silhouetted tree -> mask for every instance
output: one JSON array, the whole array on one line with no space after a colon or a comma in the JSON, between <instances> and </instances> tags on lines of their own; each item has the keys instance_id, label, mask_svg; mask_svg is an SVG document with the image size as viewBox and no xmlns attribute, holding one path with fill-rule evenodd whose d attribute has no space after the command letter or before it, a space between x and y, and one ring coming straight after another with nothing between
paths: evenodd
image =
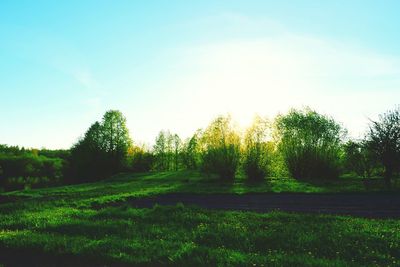
<instances>
[{"instance_id":1,"label":"silhouetted tree","mask_svg":"<svg viewBox=\"0 0 400 267\"><path fill-rule=\"evenodd\" d=\"M100 178L105 177L108 175L106 168L107 158L105 151L102 144L103 140L101 125L99 122L95 122L87 131L84 136L71 148L71 157L70 162L71 174L71 178L73 182L96 180Z\"/></svg>"},{"instance_id":2,"label":"silhouetted tree","mask_svg":"<svg viewBox=\"0 0 400 267\"><path fill-rule=\"evenodd\" d=\"M341 139L343 132L340 126L333 119L306 108L305 110L292 110L286 115L277 117L276 122L277 135L279 144L279 148L284 157L286 164L291 175L297 179L318 179L334 178L339 175L339 155Z\"/></svg>"},{"instance_id":3,"label":"silhouetted tree","mask_svg":"<svg viewBox=\"0 0 400 267\"><path fill-rule=\"evenodd\" d=\"M386 186L389 190L391 186L391 181L393 177L393 173L399 170L400 164L400 108L396 108L385 113L379 116L379 121L371 121L370 127L367 136L367 141L372 149L375 153L378 159L384 167L384 177Z\"/></svg>"},{"instance_id":4,"label":"silhouetted tree","mask_svg":"<svg viewBox=\"0 0 400 267\"><path fill-rule=\"evenodd\" d=\"M240 161L240 137L232 124L230 117L223 117L221 116L213 121L204 132L201 140L202 146L202 170L208 173L213 173L218 174L221 180L226 181L233 181Z\"/></svg>"},{"instance_id":5,"label":"silhouetted tree","mask_svg":"<svg viewBox=\"0 0 400 267\"><path fill-rule=\"evenodd\" d=\"M78 141L71 149L71 162L72 176L75 180L82 181L95 180L106 177L122 170L127 156L127 150L131 143L128 131L126 127L126 120L120 111L111 110L106 112L103 118L102 123L96 122L88 129L83 138Z\"/></svg>"}]
</instances>

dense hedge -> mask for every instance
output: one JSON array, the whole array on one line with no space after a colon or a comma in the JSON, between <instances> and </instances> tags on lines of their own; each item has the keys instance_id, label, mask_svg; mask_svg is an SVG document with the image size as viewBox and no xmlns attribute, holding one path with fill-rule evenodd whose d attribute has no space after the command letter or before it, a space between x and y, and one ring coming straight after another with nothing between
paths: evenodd
<instances>
[{"instance_id":1,"label":"dense hedge","mask_svg":"<svg viewBox=\"0 0 400 267\"><path fill-rule=\"evenodd\" d=\"M0 154L0 164L1 168L0 175L0 186L7 190L19 189L27 187L43 186L57 184L62 180L65 164L65 160L58 158L50 158L43 156L39 156L32 153L24 153L19 155L9 154Z\"/></svg>"}]
</instances>

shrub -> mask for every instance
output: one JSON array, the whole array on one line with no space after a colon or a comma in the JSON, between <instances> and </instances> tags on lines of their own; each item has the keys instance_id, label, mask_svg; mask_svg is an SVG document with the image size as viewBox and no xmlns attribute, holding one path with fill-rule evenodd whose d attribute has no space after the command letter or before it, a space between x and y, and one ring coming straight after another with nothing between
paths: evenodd
<instances>
[{"instance_id":1,"label":"shrub","mask_svg":"<svg viewBox=\"0 0 400 267\"><path fill-rule=\"evenodd\" d=\"M320 114L307 108L304 110L292 110L286 115L277 117L276 122L276 132L279 144L278 146L285 160L288 170L292 177L302 180L307 179L332 179L338 177L339 173L339 158L341 139L344 133L340 125L331 118Z\"/></svg>"},{"instance_id":2,"label":"shrub","mask_svg":"<svg viewBox=\"0 0 400 267\"><path fill-rule=\"evenodd\" d=\"M140 148L136 148L130 160L129 166L132 171L137 172L147 172L151 170L152 170L153 166L154 166L155 158L153 154Z\"/></svg>"},{"instance_id":3,"label":"shrub","mask_svg":"<svg viewBox=\"0 0 400 267\"><path fill-rule=\"evenodd\" d=\"M268 132L268 124L266 120L261 118L257 116L254 121L252 126L246 131L244 142L244 152L243 169L247 176L250 182L255 182L262 181L269 173L268 166L270 162L270 158L271 144L267 142Z\"/></svg>"},{"instance_id":4,"label":"shrub","mask_svg":"<svg viewBox=\"0 0 400 267\"><path fill-rule=\"evenodd\" d=\"M232 124L230 117L219 117L213 121L204 132L201 139L202 155L202 164L201 169L207 173L214 173L218 175L222 181L233 181L240 161L240 138Z\"/></svg>"}]
</instances>

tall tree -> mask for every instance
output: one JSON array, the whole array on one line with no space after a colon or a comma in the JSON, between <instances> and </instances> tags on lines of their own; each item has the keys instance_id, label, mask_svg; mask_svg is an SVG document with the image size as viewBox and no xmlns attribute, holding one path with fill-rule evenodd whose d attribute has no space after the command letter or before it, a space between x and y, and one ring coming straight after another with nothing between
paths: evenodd
<instances>
[{"instance_id":1,"label":"tall tree","mask_svg":"<svg viewBox=\"0 0 400 267\"><path fill-rule=\"evenodd\" d=\"M167 170L167 139L166 134L164 131L160 131L157 137L156 138L154 148L154 153L156 160L156 166L155 166L157 170L163 171Z\"/></svg>"},{"instance_id":2,"label":"tall tree","mask_svg":"<svg viewBox=\"0 0 400 267\"><path fill-rule=\"evenodd\" d=\"M370 127L367 136L367 141L379 160L385 168L384 175L385 182L388 189L391 187L391 181L393 177L393 173L399 170L400 164L400 106L395 109L380 115L378 121L371 121Z\"/></svg>"},{"instance_id":3,"label":"tall tree","mask_svg":"<svg viewBox=\"0 0 400 267\"><path fill-rule=\"evenodd\" d=\"M106 158L106 154L102 144L103 142L103 137L101 124L98 122L93 123L83 137L71 148L71 153L70 166L72 170L71 179L75 182L91 180L96 180L104 176Z\"/></svg>"},{"instance_id":4,"label":"tall tree","mask_svg":"<svg viewBox=\"0 0 400 267\"><path fill-rule=\"evenodd\" d=\"M94 180L109 176L110 175L122 170L126 160L128 148L132 142L129 136L129 133L126 127L126 120L120 111L111 110L106 112L101 123L97 122L91 125L91 126L85 134L71 149L71 170L74 177L80 181Z\"/></svg>"},{"instance_id":5,"label":"tall tree","mask_svg":"<svg viewBox=\"0 0 400 267\"><path fill-rule=\"evenodd\" d=\"M110 159L111 166L111 171L115 172L121 169L126 159L128 149L132 142L129 136L129 132L126 126L126 119L120 111L114 110L110 110L105 113L103 117L102 124L102 135L103 141L101 145L106 152Z\"/></svg>"},{"instance_id":6,"label":"tall tree","mask_svg":"<svg viewBox=\"0 0 400 267\"><path fill-rule=\"evenodd\" d=\"M189 169L193 170L199 167L200 157L200 144L199 144L202 134L201 130L198 130L193 136L187 139L183 145L182 152L182 161L184 165L187 169Z\"/></svg>"},{"instance_id":7,"label":"tall tree","mask_svg":"<svg viewBox=\"0 0 400 267\"><path fill-rule=\"evenodd\" d=\"M166 152L167 170L172 170L174 169L173 164L174 166L174 137L168 129L165 134L166 138Z\"/></svg>"},{"instance_id":8,"label":"tall tree","mask_svg":"<svg viewBox=\"0 0 400 267\"><path fill-rule=\"evenodd\" d=\"M176 172L179 168L179 158L181 146L181 141L180 137L176 134L173 135L173 140L174 164L174 169Z\"/></svg>"}]
</instances>

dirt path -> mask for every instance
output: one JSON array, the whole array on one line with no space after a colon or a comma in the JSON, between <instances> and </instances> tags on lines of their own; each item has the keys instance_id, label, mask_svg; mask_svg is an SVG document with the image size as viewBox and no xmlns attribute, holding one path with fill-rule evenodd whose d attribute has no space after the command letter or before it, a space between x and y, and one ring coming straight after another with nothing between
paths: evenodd
<instances>
[{"instance_id":1,"label":"dirt path","mask_svg":"<svg viewBox=\"0 0 400 267\"><path fill-rule=\"evenodd\" d=\"M312 213L335 214L351 215L355 216L377 218L400 218L400 194L371 194L319 194L297 193L283 193L275 194L271 193L235 195L231 194L189 194L175 193L173 194L167 194L154 197L131 199L127 202L132 206L140 208L148 208L152 207L156 204L165 205L175 205L180 202L186 205L195 205L200 207L209 209L232 210L264 212L275 210L294 212Z\"/></svg>"}]
</instances>

